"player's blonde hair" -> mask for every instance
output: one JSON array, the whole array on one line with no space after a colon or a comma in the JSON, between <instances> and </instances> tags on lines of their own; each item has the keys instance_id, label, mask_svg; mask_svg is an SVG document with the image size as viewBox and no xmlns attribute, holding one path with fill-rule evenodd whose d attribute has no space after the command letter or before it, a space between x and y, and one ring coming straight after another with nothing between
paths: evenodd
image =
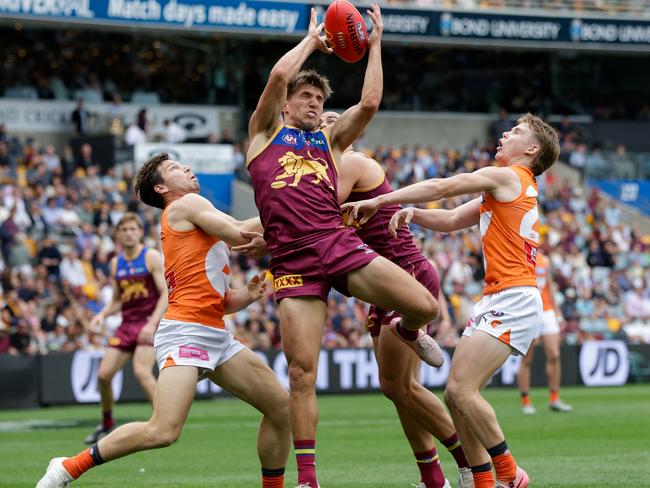
<instances>
[{"instance_id":1,"label":"player's blonde hair","mask_svg":"<svg viewBox=\"0 0 650 488\"><path fill-rule=\"evenodd\" d=\"M528 113L517 119L517 124L526 124L530 128L540 147L531 167L534 175L539 176L554 164L558 158L560 153L560 147L557 133L555 129L538 117Z\"/></svg>"},{"instance_id":2,"label":"player's blonde hair","mask_svg":"<svg viewBox=\"0 0 650 488\"><path fill-rule=\"evenodd\" d=\"M303 86L307 85L316 87L322 91L325 101L329 98L333 92L328 78L320 74L315 70L311 69L307 70L302 70L292 77L287 86L287 98L289 98Z\"/></svg>"},{"instance_id":3,"label":"player's blonde hair","mask_svg":"<svg viewBox=\"0 0 650 488\"><path fill-rule=\"evenodd\" d=\"M136 213L132 212L126 212L120 219L117 224L116 228L119 229L123 225L130 222L135 222L138 227L142 230L144 229L142 222L140 218Z\"/></svg>"}]
</instances>

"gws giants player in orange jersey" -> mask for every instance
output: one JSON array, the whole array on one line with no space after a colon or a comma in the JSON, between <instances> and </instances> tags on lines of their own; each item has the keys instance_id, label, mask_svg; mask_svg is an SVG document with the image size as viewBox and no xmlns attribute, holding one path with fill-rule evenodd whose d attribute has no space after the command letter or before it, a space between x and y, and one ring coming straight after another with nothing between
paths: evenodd
<instances>
[{"instance_id":1,"label":"gws giants player in orange jersey","mask_svg":"<svg viewBox=\"0 0 650 488\"><path fill-rule=\"evenodd\" d=\"M229 287L230 277L228 246L247 242L240 233L258 228L259 219L240 222L220 212L206 199L199 195L199 182L188 167L170 159L167 154L159 154L147 161L137 175L135 189L143 203L163 209L161 233L165 272L169 295L169 306L155 335L154 347L160 374L156 386L152 416L149 421L129 423L116 429L86 450L71 458L54 458L36 488L63 487L96 465L144 450L169 446L178 439L194 397L197 381L202 375L255 407L263 414L257 442L259 459L262 465L262 487L267 488L284 488L284 469L290 445L290 429L288 413L288 395L271 370L258 356L234 339L224 327L223 315L239 310L263 297L266 286L262 276L251 278L246 288L234 290Z\"/></svg>"},{"instance_id":2,"label":"gws giants player in orange jersey","mask_svg":"<svg viewBox=\"0 0 650 488\"><path fill-rule=\"evenodd\" d=\"M503 134L497 149L496 160L507 167L489 167L443 179L430 179L372 199L342 206L363 223L381 207L398 203L421 203L459 195L483 192L482 196L451 210L425 210L410 208L401 210L392 217L390 226L393 234L402 224L412 222L437 231L450 232L479 224L486 270L486 284L483 298L475 306L472 320L466 329L454 354L445 398L464 449L472 468L476 488L494 488L495 482L490 460L496 471L496 486L522 488L528 486L528 477L524 470L517 466L509 450L493 409L479 392L512 353L525 355L542 322L542 301L536 285L535 262L539 242L536 176L540 175L555 162L559 154L559 144L555 130L535 116L528 114L519 119L515 127Z\"/></svg>"}]
</instances>

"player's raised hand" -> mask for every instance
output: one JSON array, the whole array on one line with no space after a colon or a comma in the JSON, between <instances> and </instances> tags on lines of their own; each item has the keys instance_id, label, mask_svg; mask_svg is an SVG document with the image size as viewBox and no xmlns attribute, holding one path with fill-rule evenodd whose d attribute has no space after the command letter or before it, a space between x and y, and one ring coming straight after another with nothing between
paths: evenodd
<instances>
[{"instance_id":1,"label":"player's raised hand","mask_svg":"<svg viewBox=\"0 0 650 488\"><path fill-rule=\"evenodd\" d=\"M247 283L247 287L249 295L252 301L257 301L263 298L265 294L267 286L266 278L266 274L267 273L263 272L258 275L253 276Z\"/></svg>"},{"instance_id":2,"label":"player's raised hand","mask_svg":"<svg viewBox=\"0 0 650 488\"><path fill-rule=\"evenodd\" d=\"M415 210L411 207L400 210L393 215L389 223L389 231L391 235L395 238L397 237L397 229L403 225L408 225L411 221Z\"/></svg>"},{"instance_id":3,"label":"player's raised hand","mask_svg":"<svg viewBox=\"0 0 650 488\"><path fill-rule=\"evenodd\" d=\"M261 234L256 232L242 231L240 232L243 238L249 239L249 243L232 247L231 249L236 252L245 256L259 258L268 254L268 250L266 242Z\"/></svg>"},{"instance_id":4,"label":"player's raised hand","mask_svg":"<svg viewBox=\"0 0 650 488\"><path fill-rule=\"evenodd\" d=\"M373 28L368 41L369 46L379 43L381 39L383 31L383 23L381 15L381 11L378 4L373 3L371 6L371 10L366 10L373 24Z\"/></svg>"},{"instance_id":5,"label":"player's raised hand","mask_svg":"<svg viewBox=\"0 0 650 488\"><path fill-rule=\"evenodd\" d=\"M376 199L369 199L356 202L344 203L341 207L341 211L344 212L349 211L348 220L346 224L349 226L353 225L355 221L361 226L370 220L375 213L379 210L380 206Z\"/></svg>"},{"instance_id":6,"label":"player's raised hand","mask_svg":"<svg viewBox=\"0 0 650 488\"><path fill-rule=\"evenodd\" d=\"M313 39L318 50L326 54L331 54L333 51L333 49L329 47L326 42L326 37L324 33L324 23L318 23L318 17L317 12L315 8L311 8L311 16L308 31L307 37Z\"/></svg>"}]
</instances>

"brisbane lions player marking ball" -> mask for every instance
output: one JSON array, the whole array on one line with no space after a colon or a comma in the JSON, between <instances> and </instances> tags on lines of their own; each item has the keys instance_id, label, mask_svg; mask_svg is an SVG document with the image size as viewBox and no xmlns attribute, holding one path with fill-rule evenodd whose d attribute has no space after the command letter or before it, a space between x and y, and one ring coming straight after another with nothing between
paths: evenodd
<instances>
[{"instance_id":1,"label":"brisbane lions player marking ball","mask_svg":"<svg viewBox=\"0 0 650 488\"><path fill-rule=\"evenodd\" d=\"M364 21L360 13L352 4L344 0L335 0L328 8L325 17L325 29L327 42L337 56L345 62L352 63L359 61L365 54L368 42L368 32Z\"/></svg>"}]
</instances>

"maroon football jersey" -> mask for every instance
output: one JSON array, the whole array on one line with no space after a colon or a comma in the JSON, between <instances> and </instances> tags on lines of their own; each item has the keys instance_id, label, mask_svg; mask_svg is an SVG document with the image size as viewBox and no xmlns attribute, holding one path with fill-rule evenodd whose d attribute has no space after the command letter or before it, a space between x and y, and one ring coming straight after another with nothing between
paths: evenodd
<instances>
[{"instance_id":1,"label":"maroon football jersey","mask_svg":"<svg viewBox=\"0 0 650 488\"><path fill-rule=\"evenodd\" d=\"M319 234L343 227L340 209L337 199L337 184L338 172L331 153L327 136L322 131L310 132L284 125L276 133L266 147L249 161L248 166L255 194L255 200L265 230L264 235L269 250L272 256L279 250L295 244L304 244L318 240Z\"/></svg>"},{"instance_id":2,"label":"maroon football jersey","mask_svg":"<svg viewBox=\"0 0 650 488\"><path fill-rule=\"evenodd\" d=\"M403 207L396 204L380 208L371 219L360 227L356 224L358 235L363 241L380 255L401 266L404 263L417 261L426 259L414 242L412 234L407 226L401 226L397 231L397 238L393 238L388 230L388 225L392 216ZM383 182L377 187L368 191L358 191L352 190L346 202L355 202L373 198L380 195L392 192L392 188L384 176Z\"/></svg>"}]
</instances>

